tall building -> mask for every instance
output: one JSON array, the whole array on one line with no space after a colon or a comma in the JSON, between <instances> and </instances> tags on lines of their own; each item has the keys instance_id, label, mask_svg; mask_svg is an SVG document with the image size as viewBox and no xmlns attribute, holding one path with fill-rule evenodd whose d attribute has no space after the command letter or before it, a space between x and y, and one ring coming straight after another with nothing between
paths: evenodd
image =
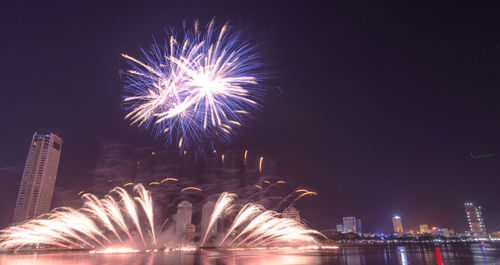
<instances>
[{"instance_id":1,"label":"tall building","mask_svg":"<svg viewBox=\"0 0 500 265\"><path fill-rule=\"evenodd\" d=\"M440 234L444 237L450 237L451 235L448 228L441 228L440 230Z\"/></svg>"},{"instance_id":2,"label":"tall building","mask_svg":"<svg viewBox=\"0 0 500 265\"><path fill-rule=\"evenodd\" d=\"M215 203L212 201L208 201L203 205L202 210L202 218L201 237L203 237L204 236L208 228L208 227L212 213L215 207ZM208 235L207 234L207 239L209 239L216 235L217 231L217 225L213 225Z\"/></svg>"},{"instance_id":3,"label":"tall building","mask_svg":"<svg viewBox=\"0 0 500 265\"><path fill-rule=\"evenodd\" d=\"M341 233L342 231L343 233L343 225L341 224L337 224L336 227L336 231Z\"/></svg>"},{"instance_id":4,"label":"tall building","mask_svg":"<svg viewBox=\"0 0 500 265\"><path fill-rule=\"evenodd\" d=\"M33 218L45 213L49 212L52 200L58 168L62 144L62 139L57 135L52 133L45 135L34 133L30 146L27 159L25 165L19 190L13 219L13 223L17 223L29 219Z\"/></svg>"},{"instance_id":5,"label":"tall building","mask_svg":"<svg viewBox=\"0 0 500 265\"><path fill-rule=\"evenodd\" d=\"M470 228L470 232L476 234L485 234L486 232L484 223L484 219L482 218L481 207L482 206L476 206L472 203L471 202L467 202L466 204L465 202L465 207L468 223Z\"/></svg>"},{"instance_id":6,"label":"tall building","mask_svg":"<svg viewBox=\"0 0 500 265\"><path fill-rule=\"evenodd\" d=\"M346 233L357 233L356 224L356 218L354 217L343 217L343 232Z\"/></svg>"},{"instance_id":7,"label":"tall building","mask_svg":"<svg viewBox=\"0 0 500 265\"><path fill-rule=\"evenodd\" d=\"M188 224L191 224L192 214L192 204L187 201L182 201L182 202L178 204L177 210L176 229L176 233L180 234L185 233L186 233Z\"/></svg>"},{"instance_id":8,"label":"tall building","mask_svg":"<svg viewBox=\"0 0 500 265\"><path fill-rule=\"evenodd\" d=\"M190 242L194 241L195 235L195 225L193 224L187 224L186 227L186 237L189 242Z\"/></svg>"},{"instance_id":9,"label":"tall building","mask_svg":"<svg viewBox=\"0 0 500 265\"><path fill-rule=\"evenodd\" d=\"M361 219L356 218L356 232L358 233L362 233Z\"/></svg>"},{"instance_id":10,"label":"tall building","mask_svg":"<svg viewBox=\"0 0 500 265\"><path fill-rule=\"evenodd\" d=\"M300 222L300 214L298 210L294 207L287 207L289 208L285 208L282 214L283 219L284 218L288 218L293 219L299 222Z\"/></svg>"},{"instance_id":11,"label":"tall building","mask_svg":"<svg viewBox=\"0 0 500 265\"><path fill-rule=\"evenodd\" d=\"M426 224L421 224L420 226L419 224L419 229L421 234L426 234L432 232L429 230L429 226Z\"/></svg>"},{"instance_id":12,"label":"tall building","mask_svg":"<svg viewBox=\"0 0 500 265\"><path fill-rule=\"evenodd\" d=\"M403 230L402 221L400 217L401 216L395 216L392 218L394 233L399 234L403 234Z\"/></svg>"}]
</instances>

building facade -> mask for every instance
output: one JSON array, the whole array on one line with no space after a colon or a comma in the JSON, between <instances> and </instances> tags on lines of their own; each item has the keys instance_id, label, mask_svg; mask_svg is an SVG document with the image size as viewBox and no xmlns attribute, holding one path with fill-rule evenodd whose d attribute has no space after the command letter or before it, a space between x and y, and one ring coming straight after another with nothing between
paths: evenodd
<instances>
[{"instance_id":1,"label":"building facade","mask_svg":"<svg viewBox=\"0 0 500 265\"><path fill-rule=\"evenodd\" d=\"M401 216L394 216L392 219L393 225L393 229L394 233L399 234L403 234L404 230L403 231L402 221L400 217Z\"/></svg>"},{"instance_id":2,"label":"building facade","mask_svg":"<svg viewBox=\"0 0 500 265\"><path fill-rule=\"evenodd\" d=\"M187 224L186 227L186 238L189 242L193 242L195 238L195 225L193 224Z\"/></svg>"},{"instance_id":3,"label":"building facade","mask_svg":"<svg viewBox=\"0 0 500 265\"><path fill-rule=\"evenodd\" d=\"M343 232L346 233L357 233L357 229L356 224L357 224L356 219L355 217L343 217Z\"/></svg>"},{"instance_id":4,"label":"building facade","mask_svg":"<svg viewBox=\"0 0 500 265\"><path fill-rule=\"evenodd\" d=\"M361 232L362 234L362 228L361 219L357 218L356 219L356 232L360 234Z\"/></svg>"},{"instance_id":5,"label":"building facade","mask_svg":"<svg viewBox=\"0 0 500 265\"><path fill-rule=\"evenodd\" d=\"M201 233L201 237L204 237L207 232L207 231L212 213L215 207L215 203L212 201L208 201L203 205L202 210L202 216ZM212 226L212 227L207 235L207 239L210 239L216 235L217 231L217 226L216 224Z\"/></svg>"},{"instance_id":6,"label":"building facade","mask_svg":"<svg viewBox=\"0 0 500 265\"><path fill-rule=\"evenodd\" d=\"M32 139L24 169L15 207L13 223L18 223L38 216L45 213L49 212L52 200L58 169L62 145L62 139L57 135L52 133L45 135L35 133Z\"/></svg>"},{"instance_id":7,"label":"building facade","mask_svg":"<svg viewBox=\"0 0 500 265\"><path fill-rule=\"evenodd\" d=\"M467 202L466 204L465 202L465 208L468 222L470 230L471 233L476 234L485 234L486 232L485 226L484 224L484 220L482 217L481 206L476 206L472 203L471 202Z\"/></svg>"},{"instance_id":8,"label":"building facade","mask_svg":"<svg viewBox=\"0 0 500 265\"><path fill-rule=\"evenodd\" d=\"M430 230L428 225L426 224L420 224L419 226L419 230L421 234L426 234L431 233L431 230Z\"/></svg>"},{"instance_id":9,"label":"building facade","mask_svg":"<svg viewBox=\"0 0 500 265\"><path fill-rule=\"evenodd\" d=\"M289 208L285 208L282 214L283 219L284 218L288 218L293 219L299 222L300 222L300 214L298 210L294 207L287 207Z\"/></svg>"},{"instance_id":10,"label":"building facade","mask_svg":"<svg viewBox=\"0 0 500 265\"><path fill-rule=\"evenodd\" d=\"M178 204L177 210L176 223L176 233L178 234L182 234L187 232L187 224L191 224L192 218L192 205L190 202L186 201L182 201L182 202Z\"/></svg>"}]
</instances>

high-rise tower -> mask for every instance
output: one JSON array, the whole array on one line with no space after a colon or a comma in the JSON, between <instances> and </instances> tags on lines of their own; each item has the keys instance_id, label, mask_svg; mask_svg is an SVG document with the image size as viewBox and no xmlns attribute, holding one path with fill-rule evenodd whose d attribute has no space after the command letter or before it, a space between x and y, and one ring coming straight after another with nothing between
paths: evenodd
<instances>
[{"instance_id":1,"label":"high-rise tower","mask_svg":"<svg viewBox=\"0 0 500 265\"><path fill-rule=\"evenodd\" d=\"M35 133L32 139L23 173L14 213L13 223L21 222L38 216L49 211L51 205L56 179L61 151L62 143L62 139L57 135L52 133L45 135Z\"/></svg>"},{"instance_id":2,"label":"high-rise tower","mask_svg":"<svg viewBox=\"0 0 500 265\"><path fill-rule=\"evenodd\" d=\"M357 233L356 220L356 218L354 217L343 217L343 232L346 233Z\"/></svg>"},{"instance_id":3,"label":"high-rise tower","mask_svg":"<svg viewBox=\"0 0 500 265\"><path fill-rule=\"evenodd\" d=\"M212 201L208 201L203 205L202 210L202 217L201 232L201 236L204 237L204 236L207 232L211 216L215 207L215 203ZM209 239L216 235L217 231L217 226L215 223L211 228L209 233L207 235L207 239Z\"/></svg>"},{"instance_id":4,"label":"high-rise tower","mask_svg":"<svg viewBox=\"0 0 500 265\"><path fill-rule=\"evenodd\" d=\"M192 214L192 204L187 201L182 201L182 202L178 204L177 210L176 229L176 233L180 234L185 233L186 233L186 229L188 224L191 224Z\"/></svg>"},{"instance_id":5,"label":"high-rise tower","mask_svg":"<svg viewBox=\"0 0 500 265\"><path fill-rule=\"evenodd\" d=\"M394 233L399 234L403 234L403 230L402 221L400 217L401 216L395 216L392 218Z\"/></svg>"},{"instance_id":6,"label":"high-rise tower","mask_svg":"<svg viewBox=\"0 0 500 265\"><path fill-rule=\"evenodd\" d=\"M481 207L482 206L475 206L472 202L468 202L464 204L465 206L466 213L468 222L470 228L470 232L476 234L485 234L486 232L484 223L484 219L482 218Z\"/></svg>"}]
</instances>

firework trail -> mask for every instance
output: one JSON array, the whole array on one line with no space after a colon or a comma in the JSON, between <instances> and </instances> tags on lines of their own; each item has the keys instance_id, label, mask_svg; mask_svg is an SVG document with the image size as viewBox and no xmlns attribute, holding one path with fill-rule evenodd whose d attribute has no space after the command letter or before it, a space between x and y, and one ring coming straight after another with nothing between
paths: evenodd
<instances>
[{"instance_id":1,"label":"firework trail","mask_svg":"<svg viewBox=\"0 0 500 265\"><path fill-rule=\"evenodd\" d=\"M281 218L280 214L274 211L266 210L260 205L251 203L247 203L241 209L233 221L232 225L218 244L219 247L224 246L231 246L258 247L274 245L280 246L289 245L297 245L316 244L318 243L314 235L324 236L316 230L307 229L301 222L288 218ZM218 219L225 211L231 211L231 203L234 201L235 195L230 193L222 193L216 204L210 221ZM224 244L229 236L235 236L229 243ZM210 225L204 236L203 244L210 230ZM242 231L235 232L239 227Z\"/></svg>"},{"instance_id":2,"label":"firework trail","mask_svg":"<svg viewBox=\"0 0 500 265\"><path fill-rule=\"evenodd\" d=\"M146 242L145 242L140 223L139 224L139 219L134 201L128 193L127 191L120 187L117 187L110 191L115 192L120 196L122 204L124 205L126 211L125 211L131 219L132 219L144 245L145 246L146 246Z\"/></svg>"},{"instance_id":3,"label":"firework trail","mask_svg":"<svg viewBox=\"0 0 500 265\"><path fill-rule=\"evenodd\" d=\"M142 185L135 185L134 189L139 195L139 197L135 197L135 200L139 202L143 209L147 217L150 227L151 237L153 240L153 244L156 245L156 238L154 226L153 207L151 192L146 190Z\"/></svg>"},{"instance_id":4,"label":"firework trail","mask_svg":"<svg viewBox=\"0 0 500 265\"><path fill-rule=\"evenodd\" d=\"M119 245L126 247L137 246L142 242L145 247L149 247L141 231L149 226L150 232L151 246L157 246L157 241L154 225L153 206L151 192L145 189L141 184L136 184L132 190L139 196L132 198L130 194L120 187L116 187L102 199L98 199L94 194L83 194L84 203L83 207L77 210L67 207L57 208L49 213L19 225L12 226L0 231L0 250L18 249L38 244L60 248L74 249L83 248L106 248L110 246ZM254 203L246 203L237 213L229 229L221 234L217 243L219 247L237 246L248 247L285 246L317 244L316 237L322 235L318 232L307 228L302 222L287 218L282 218L281 214L271 210L266 210L262 205ZM219 197L212 212L206 232L201 242L201 247L205 244L212 227L217 224L218 220L232 216L232 212L238 209L238 205L234 204L237 197L234 193L223 192ZM138 232L140 239L135 238L131 235L134 230ZM130 241L124 241L123 234L127 236ZM146 224L141 224L140 219L147 220ZM176 243L168 240L162 243ZM161 227L167 222L168 217Z\"/></svg>"},{"instance_id":5,"label":"firework trail","mask_svg":"<svg viewBox=\"0 0 500 265\"><path fill-rule=\"evenodd\" d=\"M227 23L220 27L215 26L214 19L205 28L200 28L198 21L194 22L194 28L189 30L185 29L182 40L177 40L172 33L164 45L153 44L149 50L143 50L143 58L138 59L125 54L121 55L130 63L131 68L126 72L124 104L127 112L125 118L130 120L131 124L152 130L155 135L165 135L167 145L176 145L180 151L193 146L207 146L212 147L216 144L229 142L234 129L242 125L252 112L260 108L259 102L264 93L259 85L260 77L257 70L260 66L253 46L247 41L242 40L240 32L232 32Z\"/></svg>"},{"instance_id":6,"label":"firework trail","mask_svg":"<svg viewBox=\"0 0 500 265\"><path fill-rule=\"evenodd\" d=\"M127 223L124 218L122 212L129 216L140 234L143 243L139 218L134 201L126 191L116 188L110 193L117 193L121 201L117 201L109 194L100 200L92 194L86 194L82 196L85 200L83 208L77 210L67 207L56 208L52 212L18 225L12 226L0 231L0 249L16 249L35 244L66 248L93 248L111 246L114 242L106 236L106 231L111 231L121 244L125 244L119 233L125 233L130 240L130 244L135 244ZM156 243L152 216L153 208L150 193L145 191L143 186L139 184L134 187L139 196L135 198L143 208L152 230L151 236L152 241Z\"/></svg>"},{"instance_id":7,"label":"firework trail","mask_svg":"<svg viewBox=\"0 0 500 265\"><path fill-rule=\"evenodd\" d=\"M207 231L204 236L201 243L203 245L205 242L207 238L208 234L208 232L212 230L212 227L215 223L227 209L231 204L234 200L236 196L237 195L225 192L224 191L219 198L216 203L208 224Z\"/></svg>"}]
</instances>

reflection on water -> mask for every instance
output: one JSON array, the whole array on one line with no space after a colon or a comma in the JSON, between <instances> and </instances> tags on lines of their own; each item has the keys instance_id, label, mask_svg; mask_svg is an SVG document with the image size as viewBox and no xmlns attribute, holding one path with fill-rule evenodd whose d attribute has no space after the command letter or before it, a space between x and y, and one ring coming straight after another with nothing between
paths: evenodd
<instances>
[{"instance_id":1,"label":"reflection on water","mask_svg":"<svg viewBox=\"0 0 500 265\"><path fill-rule=\"evenodd\" d=\"M500 250L494 246L485 244L469 245L409 246L347 246L334 250L241 250L229 251L205 250L194 252L170 252L166 253L160 252L117 254L90 254L86 252L73 252L33 254L0 254L0 265L112 265L116 264L125 265L268 265L279 265L283 264L292 265L304 264L315 265L335 264L346 265L370 265L374 264L395 265L432 264L447 265L484 264L500 264Z\"/></svg>"}]
</instances>

